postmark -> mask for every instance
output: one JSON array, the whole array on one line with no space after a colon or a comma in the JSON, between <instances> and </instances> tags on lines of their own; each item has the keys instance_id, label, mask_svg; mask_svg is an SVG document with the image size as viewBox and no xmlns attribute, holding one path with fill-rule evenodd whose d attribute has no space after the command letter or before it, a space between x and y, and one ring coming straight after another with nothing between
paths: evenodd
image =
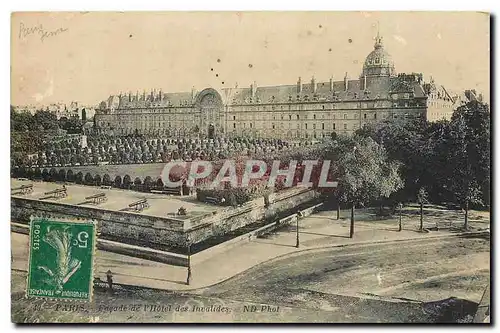
<instances>
[{"instance_id":1,"label":"postmark","mask_svg":"<svg viewBox=\"0 0 500 333\"><path fill-rule=\"evenodd\" d=\"M92 221L67 221L55 218L37 217L32 217L30 225L30 243L28 276L26 294L27 298L45 298L65 300L90 301L92 297L93 287L93 275L96 238L96 224Z\"/></svg>"}]
</instances>

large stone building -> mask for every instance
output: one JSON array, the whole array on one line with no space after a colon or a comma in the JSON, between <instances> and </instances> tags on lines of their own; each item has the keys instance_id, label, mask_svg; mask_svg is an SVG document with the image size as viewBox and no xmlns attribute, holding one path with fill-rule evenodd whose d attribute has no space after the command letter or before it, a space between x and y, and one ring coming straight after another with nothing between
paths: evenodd
<instances>
[{"instance_id":1,"label":"large stone building","mask_svg":"<svg viewBox=\"0 0 500 333\"><path fill-rule=\"evenodd\" d=\"M197 133L210 136L214 132L228 136L235 135L297 139L322 138L333 133L351 133L368 123L389 119L397 121L415 117L424 117L430 121L450 118L453 110L461 100L458 95L453 95L432 80L424 82L422 74L397 74L391 57L384 48L381 36L377 36L373 50L366 57L360 76L355 79L348 78L347 73L342 80L331 79L326 82L317 82L314 77L308 83L299 78L296 84L260 87L255 82L246 88L226 88L219 90L208 88L198 91L193 88L191 92L169 93L154 90L150 93L122 94L111 96L100 104L96 111L95 124L99 131L110 131L116 134L129 134L133 133L181 136Z\"/></svg>"}]
</instances>

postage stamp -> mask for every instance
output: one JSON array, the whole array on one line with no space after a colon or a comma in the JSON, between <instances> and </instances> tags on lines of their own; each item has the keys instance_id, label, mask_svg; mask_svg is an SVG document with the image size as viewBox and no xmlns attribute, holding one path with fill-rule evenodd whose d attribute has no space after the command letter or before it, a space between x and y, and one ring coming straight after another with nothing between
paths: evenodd
<instances>
[{"instance_id":1,"label":"postage stamp","mask_svg":"<svg viewBox=\"0 0 500 333\"><path fill-rule=\"evenodd\" d=\"M93 270L95 243L95 224L91 222L64 221L57 219L32 217L30 227L30 249L27 288L26 293L27 297L36 297L88 301L92 299Z\"/></svg>"}]
</instances>

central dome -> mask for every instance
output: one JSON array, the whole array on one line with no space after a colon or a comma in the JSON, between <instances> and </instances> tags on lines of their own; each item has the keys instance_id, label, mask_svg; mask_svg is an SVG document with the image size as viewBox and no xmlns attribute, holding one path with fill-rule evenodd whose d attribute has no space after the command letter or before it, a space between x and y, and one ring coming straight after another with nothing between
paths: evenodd
<instances>
[{"instance_id":1,"label":"central dome","mask_svg":"<svg viewBox=\"0 0 500 333\"><path fill-rule=\"evenodd\" d=\"M384 50L382 42L382 37L377 35L375 44L374 49L367 57L364 63L362 76L393 76L396 74L394 64L390 55Z\"/></svg>"}]
</instances>

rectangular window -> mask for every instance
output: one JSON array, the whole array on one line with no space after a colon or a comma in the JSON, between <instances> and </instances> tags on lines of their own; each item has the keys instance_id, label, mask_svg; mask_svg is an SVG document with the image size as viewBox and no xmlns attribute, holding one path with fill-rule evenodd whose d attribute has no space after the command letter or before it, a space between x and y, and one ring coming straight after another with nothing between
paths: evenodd
<instances>
[{"instance_id":1,"label":"rectangular window","mask_svg":"<svg viewBox=\"0 0 500 333\"><path fill-rule=\"evenodd\" d=\"M347 114L344 114L344 119L347 119Z\"/></svg>"},{"instance_id":2,"label":"rectangular window","mask_svg":"<svg viewBox=\"0 0 500 333\"><path fill-rule=\"evenodd\" d=\"M325 124L323 122L322 124L322 130L326 129L325 128Z\"/></svg>"},{"instance_id":3,"label":"rectangular window","mask_svg":"<svg viewBox=\"0 0 500 333\"><path fill-rule=\"evenodd\" d=\"M365 112L364 116L364 119L367 119L367 114Z\"/></svg>"},{"instance_id":4,"label":"rectangular window","mask_svg":"<svg viewBox=\"0 0 500 333\"><path fill-rule=\"evenodd\" d=\"M377 119L377 114L375 112L373 116L374 116L374 119Z\"/></svg>"},{"instance_id":5,"label":"rectangular window","mask_svg":"<svg viewBox=\"0 0 500 333\"><path fill-rule=\"evenodd\" d=\"M233 123L233 128L236 128L236 123ZM169 126L170 128L170 125Z\"/></svg>"},{"instance_id":6,"label":"rectangular window","mask_svg":"<svg viewBox=\"0 0 500 333\"><path fill-rule=\"evenodd\" d=\"M348 129L347 128L347 124L344 123L344 130Z\"/></svg>"},{"instance_id":7,"label":"rectangular window","mask_svg":"<svg viewBox=\"0 0 500 333\"><path fill-rule=\"evenodd\" d=\"M306 122L305 127L306 130L308 126Z\"/></svg>"},{"instance_id":8,"label":"rectangular window","mask_svg":"<svg viewBox=\"0 0 500 333\"><path fill-rule=\"evenodd\" d=\"M334 122L333 124L333 130L337 129L336 128L336 126Z\"/></svg>"}]
</instances>

